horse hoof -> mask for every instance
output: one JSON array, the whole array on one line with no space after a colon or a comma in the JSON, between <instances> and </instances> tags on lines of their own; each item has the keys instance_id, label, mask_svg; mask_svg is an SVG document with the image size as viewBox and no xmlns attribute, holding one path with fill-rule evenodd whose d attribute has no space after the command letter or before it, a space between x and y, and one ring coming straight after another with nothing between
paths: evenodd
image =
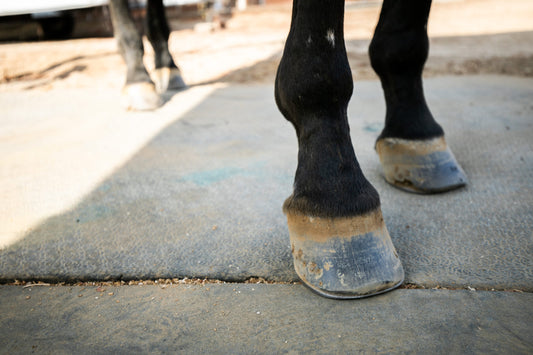
<instances>
[{"instance_id":1,"label":"horse hoof","mask_svg":"<svg viewBox=\"0 0 533 355\"><path fill-rule=\"evenodd\" d=\"M385 138L377 140L376 147L383 169L385 180L392 185L406 191L420 193L434 193L443 192L465 186L467 182L467 178L445 141L444 137L425 140L410 140L395 138Z\"/></svg>"},{"instance_id":2,"label":"horse hoof","mask_svg":"<svg viewBox=\"0 0 533 355\"><path fill-rule=\"evenodd\" d=\"M147 82L128 84L122 89L122 105L128 110L134 110L139 111L156 109L162 105L163 101L155 90L154 84Z\"/></svg>"},{"instance_id":3,"label":"horse hoof","mask_svg":"<svg viewBox=\"0 0 533 355\"><path fill-rule=\"evenodd\" d=\"M287 213L288 224L295 269L302 282L319 295L336 299L353 299L366 297L382 293L396 288L403 282L404 272L400 261L391 240L379 209L363 216L335 218L323 218Z\"/></svg>"},{"instance_id":4,"label":"horse hoof","mask_svg":"<svg viewBox=\"0 0 533 355\"><path fill-rule=\"evenodd\" d=\"M165 67L163 68L159 68L154 70L153 75L153 79L156 86L157 92L162 93L166 92L168 90L180 90L188 87L187 86L184 81L178 68L169 68Z\"/></svg>"}]
</instances>

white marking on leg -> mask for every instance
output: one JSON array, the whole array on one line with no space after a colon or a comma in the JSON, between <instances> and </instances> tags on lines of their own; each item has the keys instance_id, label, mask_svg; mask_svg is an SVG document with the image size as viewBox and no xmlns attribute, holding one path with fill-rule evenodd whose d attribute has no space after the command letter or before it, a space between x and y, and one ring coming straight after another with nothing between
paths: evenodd
<instances>
[{"instance_id":1,"label":"white marking on leg","mask_svg":"<svg viewBox=\"0 0 533 355\"><path fill-rule=\"evenodd\" d=\"M332 47L335 47L335 37L334 30L332 29L328 29L326 34L326 38L329 43L330 43Z\"/></svg>"},{"instance_id":2,"label":"white marking on leg","mask_svg":"<svg viewBox=\"0 0 533 355\"><path fill-rule=\"evenodd\" d=\"M308 47L311 45L312 41L311 35L309 35L306 41L307 48Z\"/></svg>"}]
</instances>

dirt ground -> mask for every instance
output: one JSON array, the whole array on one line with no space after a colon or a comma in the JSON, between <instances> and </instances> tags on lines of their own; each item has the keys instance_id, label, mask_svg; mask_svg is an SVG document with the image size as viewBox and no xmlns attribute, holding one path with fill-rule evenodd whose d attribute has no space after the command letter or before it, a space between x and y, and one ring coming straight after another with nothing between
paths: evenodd
<instances>
[{"instance_id":1,"label":"dirt ground","mask_svg":"<svg viewBox=\"0 0 533 355\"><path fill-rule=\"evenodd\" d=\"M425 76L478 74L502 74L529 77L533 75L533 0L435 0L432 8L428 29L430 37L430 56L426 65ZM214 82L243 83L249 84L273 82L290 24L291 3L279 3L270 5L250 7L245 11L235 13L225 29L210 30L204 25L173 31L170 40L170 48L189 85L198 85ZM59 41L0 44L0 91L23 90L48 90L58 87L122 87L124 80L125 66L118 52L113 38L89 38ZM367 53L369 42L378 19L380 6L379 2L347 2L345 25L346 48L355 80L373 80L377 79L370 66ZM149 44L145 42L146 53L145 64L150 71L153 67L153 53ZM174 22L171 27L179 28Z\"/></svg>"}]
</instances>

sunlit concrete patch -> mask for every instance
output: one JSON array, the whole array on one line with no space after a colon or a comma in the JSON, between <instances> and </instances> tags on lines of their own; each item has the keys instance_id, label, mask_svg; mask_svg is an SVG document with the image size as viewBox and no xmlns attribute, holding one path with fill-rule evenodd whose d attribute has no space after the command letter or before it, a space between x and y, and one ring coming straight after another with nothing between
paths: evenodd
<instances>
[{"instance_id":1,"label":"sunlit concrete patch","mask_svg":"<svg viewBox=\"0 0 533 355\"><path fill-rule=\"evenodd\" d=\"M2 112L0 116L0 157L0 198L3 202L0 206L0 249L17 241L37 224L45 219L68 209L77 203L118 167L133 156L142 147L159 132L201 102L219 86L213 85L193 88L173 97L171 103L153 112L133 113L124 111L119 105L120 93L113 90L91 90L85 89L55 90L48 92L35 91L23 92L4 92L0 97Z\"/></svg>"}]
</instances>

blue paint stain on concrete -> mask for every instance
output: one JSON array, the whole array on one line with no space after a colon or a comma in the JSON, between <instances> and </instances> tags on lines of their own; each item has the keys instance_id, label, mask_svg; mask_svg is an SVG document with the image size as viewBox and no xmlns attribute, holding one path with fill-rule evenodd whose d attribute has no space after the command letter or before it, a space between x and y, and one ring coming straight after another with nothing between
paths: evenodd
<instances>
[{"instance_id":1,"label":"blue paint stain on concrete","mask_svg":"<svg viewBox=\"0 0 533 355\"><path fill-rule=\"evenodd\" d=\"M208 186L214 183L216 183L229 178L236 175L242 175L245 173L245 169L235 167L225 167L217 169L203 171L193 172L186 175L182 176L182 180L192 182L200 186Z\"/></svg>"},{"instance_id":2,"label":"blue paint stain on concrete","mask_svg":"<svg viewBox=\"0 0 533 355\"><path fill-rule=\"evenodd\" d=\"M264 175L263 169L266 162L256 162L244 168L240 167L231 166L208 170L192 172L182 176L180 180L194 183L199 186L208 186L217 183L235 176L260 176Z\"/></svg>"},{"instance_id":3,"label":"blue paint stain on concrete","mask_svg":"<svg viewBox=\"0 0 533 355\"><path fill-rule=\"evenodd\" d=\"M365 125L363 128L365 131L374 133L375 132L380 132L383 130L384 126L384 124L382 123L372 123Z\"/></svg>"}]
</instances>

